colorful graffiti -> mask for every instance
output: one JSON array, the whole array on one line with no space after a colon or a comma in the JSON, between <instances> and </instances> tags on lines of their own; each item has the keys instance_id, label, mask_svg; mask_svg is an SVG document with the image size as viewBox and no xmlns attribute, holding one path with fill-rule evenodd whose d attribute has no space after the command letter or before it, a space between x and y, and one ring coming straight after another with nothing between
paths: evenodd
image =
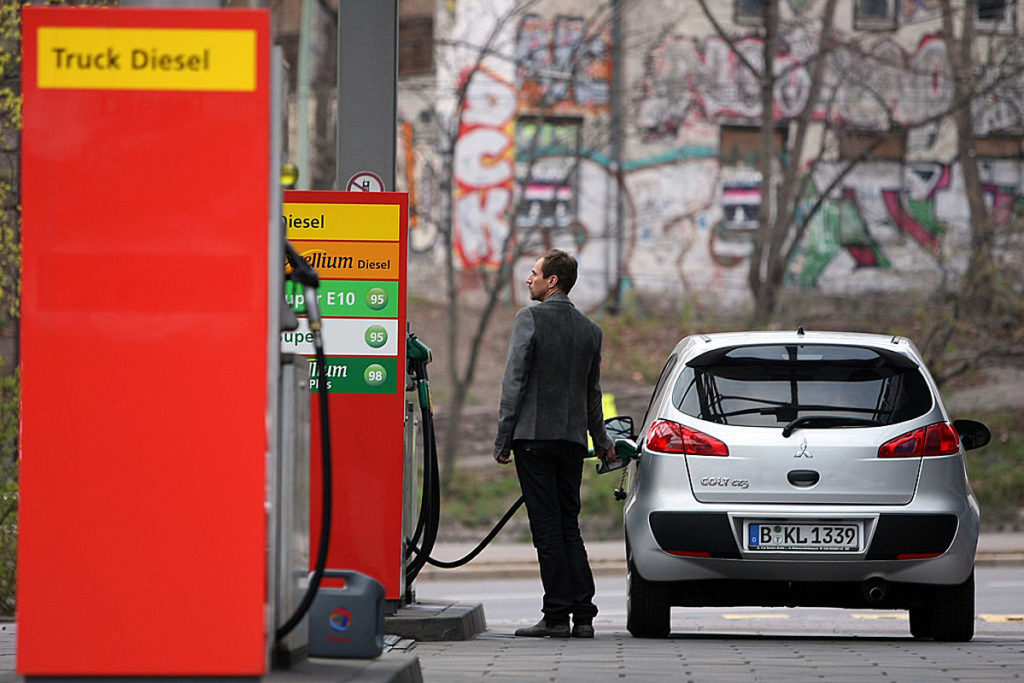
<instances>
[{"instance_id":1,"label":"colorful graffiti","mask_svg":"<svg viewBox=\"0 0 1024 683\"><path fill-rule=\"evenodd\" d=\"M517 229L569 229L576 218L576 191L579 154L579 139L582 120L576 119L559 123L519 120L516 130L516 156L517 178L522 194L516 208L515 224Z\"/></svg>"},{"instance_id":2,"label":"colorful graffiti","mask_svg":"<svg viewBox=\"0 0 1024 683\"><path fill-rule=\"evenodd\" d=\"M519 25L515 46L516 83L520 112L543 112L557 114L576 114L586 111L607 110L610 102L611 61L611 37L607 22L601 22L602 28L591 34L586 20L580 17L560 16L553 21L546 21L539 14L524 15Z\"/></svg>"},{"instance_id":3,"label":"colorful graffiti","mask_svg":"<svg viewBox=\"0 0 1024 683\"><path fill-rule=\"evenodd\" d=\"M454 157L454 246L464 267L496 266L501 263L509 235L508 214L515 186L515 170L514 135L516 98L513 86L488 70L474 70L465 92L465 101Z\"/></svg>"},{"instance_id":4,"label":"colorful graffiti","mask_svg":"<svg viewBox=\"0 0 1024 683\"><path fill-rule=\"evenodd\" d=\"M874 162L862 166L846 177L836 199L829 199L812 221L802 248L802 253L790 267L795 283L805 287L820 287L828 280L848 287L853 272L862 269L891 272L892 277L913 279L913 273L933 269L934 261L956 259L965 239L967 209L958 164ZM993 220L1004 223L1019 215L1018 207L1024 194L1020 162L1010 160L982 160L980 169L985 180L986 201L993 209ZM839 169L837 163L830 168L826 164L816 178L819 184L829 181ZM952 231L959 232L952 241L946 241Z\"/></svg>"},{"instance_id":5,"label":"colorful graffiti","mask_svg":"<svg viewBox=\"0 0 1024 683\"><path fill-rule=\"evenodd\" d=\"M600 305L622 280L637 291L670 302L682 297L708 297L720 306L750 302L747 275L759 208L766 191L756 168L718 158L721 120L752 125L761 116L758 84L727 43L717 38L666 37L645 55L643 79L626 105L641 136L629 136L625 163L617 173L600 148L588 149L585 140L607 120L610 40L579 17L544 18L533 13L504 28L503 44L516 55L514 63L491 60L469 83L451 171L455 180L453 231L455 250L464 272L500 264L513 238L520 257L513 264L513 281L523 280L539 250L557 245L580 255L581 278L572 296L583 307ZM932 286L948 268L961 266L970 243L969 212L950 125L911 126L904 145L909 161L868 161L847 170L845 161L826 157L815 165L804 211L828 191L787 268L787 285L843 294ZM944 43L934 34L901 46L898 35L873 33L860 50L838 50L829 56L825 86L813 115L819 120L864 129L920 121L946 109L953 95ZM418 222L409 275L433 287L444 244L424 228L445 165L437 154L418 153L405 160L416 172ZM811 91L807 59L816 52L816 35L794 32L784 37L777 59L778 81L772 113L782 121L803 110ZM978 158L988 204L996 221L1019 220L1024 210L1024 166L1019 158ZM1024 126L1024 75L1023 71L1004 82L992 82L991 96L973 110L977 134L1012 133ZM897 0L900 18L935 18L936 0ZM755 66L761 63L762 39L752 35L740 38L736 45ZM465 277L462 287L478 287L479 278Z\"/></svg>"},{"instance_id":6,"label":"colorful graffiti","mask_svg":"<svg viewBox=\"0 0 1024 683\"><path fill-rule=\"evenodd\" d=\"M758 215L761 203L762 181L761 173L755 169L745 166L725 165L720 170L722 220L715 224L710 237L709 250L713 259L717 264L728 267L735 266L749 258L753 236L758 224Z\"/></svg>"},{"instance_id":7,"label":"colorful graffiti","mask_svg":"<svg viewBox=\"0 0 1024 683\"><path fill-rule=\"evenodd\" d=\"M742 37L731 46L718 36L700 40L684 36L668 36L648 53L640 89L637 125L645 141L671 141L691 120L724 117L752 119L760 117L761 111L757 80L735 55L733 46L757 69L763 64L763 39L757 36ZM866 48L874 59L863 60L861 48L840 48L831 54L820 102L816 106L815 116L868 128L888 128L891 121L909 125L948 108L952 99L952 82L948 67L945 42L935 35L923 38L914 51L909 53L891 39L882 38ZM775 58L775 72L783 77L777 81L774 93L774 116L782 121L797 116L810 96L811 78L805 65L816 44L804 36L786 36ZM1019 74L983 107L976 108L975 117L979 135L1024 125L1024 74ZM990 73L985 77L998 78L998 74Z\"/></svg>"},{"instance_id":8,"label":"colorful graffiti","mask_svg":"<svg viewBox=\"0 0 1024 683\"><path fill-rule=\"evenodd\" d=\"M937 18L941 9L941 0L897 0L900 16L903 21L918 21L931 18Z\"/></svg>"},{"instance_id":9,"label":"colorful graffiti","mask_svg":"<svg viewBox=\"0 0 1024 683\"><path fill-rule=\"evenodd\" d=\"M936 260L955 261L967 244L967 208L958 164L930 163L868 162L848 173L815 215L788 270L788 285L844 293L921 285L937 273ZM717 159L707 158L636 164L623 178L624 230L624 275L636 291L667 298L706 291L724 304L749 297L746 280L755 211L761 195L760 178L754 170L720 165ZM574 293L582 305L598 305L610 293L616 278L609 265L614 246L614 227L610 222L614 176L606 165L592 159L565 156L563 163L579 162L578 217L568 228L553 227L543 242L522 244L526 254L515 265L516 276L524 276L539 250L556 245L575 251L592 271ZM1024 170L1018 160L984 159L980 165L988 203L997 222L1019 221L1024 213ZM822 163L815 174L807 205L844 170L841 162Z\"/></svg>"}]
</instances>

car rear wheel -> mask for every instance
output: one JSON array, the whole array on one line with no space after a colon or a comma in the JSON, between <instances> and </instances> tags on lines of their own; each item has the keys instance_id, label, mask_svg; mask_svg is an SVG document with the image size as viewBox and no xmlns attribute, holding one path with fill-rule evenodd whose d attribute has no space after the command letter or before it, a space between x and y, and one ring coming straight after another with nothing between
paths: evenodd
<instances>
[{"instance_id":1,"label":"car rear wheel","mask_svg":"<svg viewBox=\"0 0 1024 683\"><path fill-rule=\"evenodd\" d=\"M931 635L936 641L951 642L965 642L973 639L975 619L975 582L973 569L965 583L952 586L938 586L933 589L931 612Z\"/></svg>"},{"instance_id":2,"label":"car rear wheel","mask_svg":"<svg viewBox=\"0 0 1024 683\"><path fill-rule=\"evenodd\" d=\"M916 638L930 638L932 634L932 611L931 606L922 606L916 607L909 608L909 623L911 634Z\"/></svg>"},{"instance_id":3,"label":"car rear wheel","mask_svg":"<svg viewBox=\"0 0 1024 683\"><path fill-rule=\"evenodd\" d=\"M627 566L627 629L633 637L646 638L666 638L670 632L670 608L668 592L663 584L648 581L642 578L636 570L627 546L628 561Z\"/></svg>"}]
</instances>

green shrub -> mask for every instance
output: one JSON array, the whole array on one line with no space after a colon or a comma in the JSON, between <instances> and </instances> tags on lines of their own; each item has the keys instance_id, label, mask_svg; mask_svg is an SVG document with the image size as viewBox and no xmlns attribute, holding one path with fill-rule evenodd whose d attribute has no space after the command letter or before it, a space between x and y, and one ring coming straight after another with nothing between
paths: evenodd
<instances>
[{"instance_id":1,"label":"green shrub","mask_svg":"<svg viewBox=\"0 0 1024 683\"><path fill-rule=\"evenodd\" d=\"M1019 411L1003 411L974 417L989 426L992 433L992 440L987 446L967 453L968 478L980 504L983 528L991 530L1018 529L1024 522L1024 424L1024 415Z\"/></svg>"},{"instance_id":2,"label":"green shrub","mask_svg":"<svg viewBox=\"0 0 1024 683\"><path fill-rule=\"evenodd\" d=\"M16 586L16 565L18 530L18 483L17 470L18 398L19 393L18 374L0 375L0 616L13 616L15 608ZM3 362L0 358L0 372L3 372Z\"/></svg>"}]
</instances>

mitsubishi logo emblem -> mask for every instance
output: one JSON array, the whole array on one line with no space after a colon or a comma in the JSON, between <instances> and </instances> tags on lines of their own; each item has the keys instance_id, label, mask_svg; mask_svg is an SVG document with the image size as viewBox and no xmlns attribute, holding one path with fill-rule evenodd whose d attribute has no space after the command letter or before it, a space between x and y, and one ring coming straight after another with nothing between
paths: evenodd
<instances>
[{"instance_id":1,"label":"mitsubishi logo emblem","mask_svg":"<svg viewBox=\"0 0 1024 683\"><path fill-rule=\"evenodd\" d=\"M793 457L796 458L804 457L809 459L814 457L810 451L809 451L807 443L806 438L802 438L798 449Z\"/></svg>"}]
</instances>

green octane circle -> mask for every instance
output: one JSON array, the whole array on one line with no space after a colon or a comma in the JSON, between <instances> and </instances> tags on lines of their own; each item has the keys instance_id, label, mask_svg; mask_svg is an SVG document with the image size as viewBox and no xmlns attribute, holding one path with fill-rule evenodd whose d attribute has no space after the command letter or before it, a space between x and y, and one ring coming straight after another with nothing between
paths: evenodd
<instances>
[{"instance_id":1,"label":"green octane circle","mask_svg":"<svg viewBox=\"0 0 1024 683\"><path fill-rule=\"evenodd\" d=\"M375 287L367 291L365 299L367 305L370 309L377 310L383 309L388 304L388 294L383 288Z\"/></svg>"},{"instance_id":2,"label":"green octane circle","mask_svg":"<svg viewBox=\"0 0 1024 683\"><path fill-rule=\"evenodd\" d=\"M374 325L367 329L364 335L364 339L368 345L374 348L379 348L385 345L388 339L387 331L382 326Z\"/></svg>"},{"instance_id":3,"label":"green octane circle","mask_svg":"<svg viewBox=\"0 0 1024 683\"><path fill-rule=\"evenodd\" d=\"M374 387L382 385L387 380L387 374L385 369L379 364L374 364L367 366L363 373L364 379L367 385Z\"/></svg>"}]
</instances>

